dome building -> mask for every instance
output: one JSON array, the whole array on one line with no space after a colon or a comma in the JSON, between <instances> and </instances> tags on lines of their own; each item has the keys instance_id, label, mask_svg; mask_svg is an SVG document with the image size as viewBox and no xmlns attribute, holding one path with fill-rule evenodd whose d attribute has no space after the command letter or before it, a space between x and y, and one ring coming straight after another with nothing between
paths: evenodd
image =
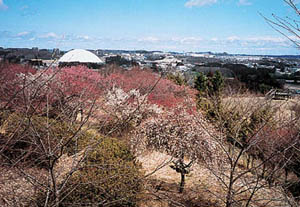
<instances>
[{"instance_id":1,"label":"dome building","mask_svg":"<svg viewBox=\"0 0 300 207\"><path fill-rule=\"evenodd\" d=\"M68 52L61 57L58 62L60 67L71 66L81 65L85 65L91 68L98 68L105 63L101 60L101 59L91 52L81 49L75 49Z\"/></svg>"}]
</instances>

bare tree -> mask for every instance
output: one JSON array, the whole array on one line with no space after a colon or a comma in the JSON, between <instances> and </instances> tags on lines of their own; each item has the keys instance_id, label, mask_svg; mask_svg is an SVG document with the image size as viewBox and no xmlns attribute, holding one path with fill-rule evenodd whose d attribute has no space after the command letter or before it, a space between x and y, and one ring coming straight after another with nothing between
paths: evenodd
<instances>
[{"instance_id":1,"label":"bare tree","mask_svg":"<svg viewBox=\"0 0 300 207\"><path fill-rule=\"evenodd\" d=\"M215 108L215 119L210 123L205 119L203 114L189 109L187 103L185 107L181 106L179 110L165 112L144 122L133 137L132 144L139 149L157 150L168 154L174 157L176 163L172 166L181 176L179 192L184 190L186 167L192 167L205 168L209 170L211 177L216 178L209 180L209 184L199 185L195 193L205 192L211 195L220 205L229 207L236 206L292 206L296 205L295 199L288 192L285 186L285 171L291 163L291 158L295 155L292 151L299 141L299 137L290 127L293 120L281 121L276 121L277 111L273 109L274 105L270 101L255 97L247 98L212 99L213 105L222 104ZM192 162L194 166L189 166Z\"/></svg>"},{"instance_id":2,"label":"bare tree","mask_svg":"<svg viewBox=\"0 0 300 207\"><path fill-rule=\"evenodd\" d=\"M225 154L223 168L207 165L212 174L216 177L225 192L225 197L214 192L210 192L223 202L225 206L252 206L258 203L268 206L286 205L288 204L292 206L296 204L293 200L293 196L285 196L285 178L284 180L285 171L291 163L291 159L296 155L292 151L299 142L299 135L291 128L293 124L294 120L278 120L278 111L273 109L278 107L268 101L256 98L257 102L255 103L255 98L237 98L230 97L222 101L222 105L217 108L222 110L216 111L214 122L219 130L225 135L227 142L220 142L221 139L212 134L211 137L219 143L219 149ZM261 195L268 192L269 196L265 196L262 200Z\"/></svg>"},{"instance_id":3,"label":"bare tree","mask_svg":"<svg viewBox=\"0 0 300 207\"><path fill-rule=\"evenodd\" d=\"M170 167L180 174L181 178L179 189L179 193L184 192L185 180L185 176L190 172L193 163L200 162L204 162L211 163L219 154L218 150L215 149L216 144L215 140L210 139L208 131L213 130L212 126L205 122L201 114L195 111L195 107L191 100L176 108L163 112L154 117L147 120L136 130L131 142L134 148L139 151L152 150L157 150L171 155L175 160ZM203 130L198 126L198 122L205 126L205 130Z\"/></svg>"},{"instance_id":4,"label":"bare tree","mask_svg":"<svg viewBox=\"0 0 300 207\"><path fill-rule=\"evenodd\" d=\"M61 88L62 90L58 76L60 69L52 73L47 73L50 71L43 71L35 75L20 73L14 79L20 83L15 89L11 88L11 93L6 95L9 99L6 103L1 100L2 106L2 111L6 111L7 107L12 110L7 114L3 114L1 127L2 131L1 136L1 145L0 152L2 162L1 167L7 174L2 176L14 175L18 175L19 179L12 181L12 186L17 185L24 185L24 189L17 189L18 193L10 195L8 182L2 183L2 188L4 192L1 191L2 196L5 200L5 205L22 205L22 200L28 200L32 199L30 192L35 188L37 191L42 190L46 190L48 195L53 194L56 200L56 205L58 205L60 200L60 193L63 191L65 184L76 168L82 161L85 156L77 156L64 175L57 167L62 157L66 154L66 149L82 135L83 129L92 113L95 107L95 100L90 100L88 103L84 101L85 97L84 91L79 92L74 99L70 97L74 96L67 93L61 93ZM87 109L80 122L73 123L77 119L78 111L83 108ZM16 197L21 202L13 202ZM27 192L30 194L23 194L20 190ZM62 182L62 176L67 176ZM16 100L17 104L12 105ZM45 204L47 207L48 198Z\"/></svg>"},{"instance_id":5,"label":"bare tree","mask_svg":"<svg viewBox=\"0 0 300 207\"><path fill-rule=\"evenodd\" d=\"M105 142L107 148L114 146L112 150L120 150L120 158L113 154L102 154L106 150L98 147L106 140L102 137L110 134L100 134L90 132L91 126L95 125L95 118L99 118L98 114L104 112L113 117L115 111L103 111L105 102L101 102L100 95L109 94L111 88L103 85L97 77L102 78L99 74L84 68L63 69L40 71L36 73L19 73L13 74L13 86L7 90L10 83L5 80L0 92L6 92L5 100L0 100L2 109L0 131L0 166L2 174L0 176L0 204L4 206L20 206L24 205L39 206L57 206L66 205L63 201L68 201L68 205L95 205L84 203L88 200L79 201L74 198L78 194L79 190L89 186L101 192L95 200L100 205L115 205L132 202L132 198L139 190L140 182L138 174L139 166L122 145L112 139ZM143 102L138 102L131 106L127 98L120 106L131 110L120 110L128 117L122 122L130 122L133 117L139 116L137 111L142 108ZM117 191L111 191L105 186L116 181L129 183L125 188L121 188ZM94 177L80 176L87 172L93 173ZM107 176L98 177L97 169ZM89 179L96 179L92 187ZM107 101L114 101L108 97ZM108 157L100 159L102 155ZM116 189L114 186L109 189ZM130 197L128 192L132 193Z\"/></svg>"},{"instance_id":6,"label":"bare tree","mask_svg":"<svg viewBox=\"0 0 300 207\"><path fill-rule=\"evenodd\" d=\"M266 21L271 27L284 36L288 39L298 48L300 48L300 40L299 42L300 36L300 32L299 21L300 11L297 4L295 0L284 0L284 1L294 12L296 16L294 17L285 16L287 17L281 17L273 13L271 18L269 18L261 14L260 14Z\"/></svg>"}]
</instances>

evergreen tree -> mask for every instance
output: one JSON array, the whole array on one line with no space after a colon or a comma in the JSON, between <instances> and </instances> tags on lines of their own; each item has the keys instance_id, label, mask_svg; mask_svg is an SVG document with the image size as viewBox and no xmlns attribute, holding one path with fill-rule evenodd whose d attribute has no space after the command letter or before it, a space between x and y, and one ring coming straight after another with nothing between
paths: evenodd
<instances>
[{"instance_id":1,"label":"evergreen tree","mask_svg":"<svg viewBox=\"0 0 300 207\"><path fill-rule=\"evenodd\" d=\"M224 79L221 73L219 72L221 71L216 71L212 78L212 82L213 90L214 93L219 93L222 88L223 88L224 84Z\"/></svg>"},{"instance_id":2,"label":"evergreen tree","mask_svg":"<svg viewBox=\"0 0 300 207\"><path fill-rule=\"evenodd\" d=\"M195 80L195 83L194 88L198 90L198 92L206 92L208 89L208 79L201 71Z\"/></svg>"}]
</instances>

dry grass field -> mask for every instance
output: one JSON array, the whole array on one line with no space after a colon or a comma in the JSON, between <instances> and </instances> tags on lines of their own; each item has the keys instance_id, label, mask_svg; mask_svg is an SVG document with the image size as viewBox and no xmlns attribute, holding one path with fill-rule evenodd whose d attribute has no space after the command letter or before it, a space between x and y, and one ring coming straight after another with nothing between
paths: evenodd
<instances>
[{"instance_id":1,"label":"dry grass field","mask_svg":"<svg viewBox=\"0 0 300 207\"><path fill-rule=\"evenodd\" d=\"M156 207L179 206L191 206L198 207L196 206L218 207L225 206L226 192L226 188L224 188L224 184L209 170L203 165L197 163L193 165L191 173L187 175L185 192L182 194L178 193L178 189L180 180L180 175L170 168L170 164L168 164L172 157L160 152L155 151L146 153L138 158L147 174L147 173L152 174L148 178L147 194L144 201L140 205L146 207L154 206ZM288 206L285 195L280 187L270 186L257 192L253 199L251 206ZM236 183L235 189L245 185L245 182L257 179L254 174L248 173L241 181ZM241 198L245 197L245 201L251 192L246 191L238 196ZM243 167L240 165L238 171L244 171ZM157 170L158 164L163 167Z\"/></svg>"}]
</instances>

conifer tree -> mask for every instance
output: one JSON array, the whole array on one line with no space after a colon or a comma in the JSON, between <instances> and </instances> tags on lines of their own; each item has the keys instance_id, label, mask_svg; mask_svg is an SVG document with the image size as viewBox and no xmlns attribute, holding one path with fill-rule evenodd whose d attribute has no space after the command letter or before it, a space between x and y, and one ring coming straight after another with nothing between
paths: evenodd
<instances>
[{"instance_id":1,"label":"conifer tree","mask_svg":"<svg viewBox=\"0 0 300 207\"><path fill-rule=\"evenodd\" d=\"M224 79L221 73L219 72L221 71L215 71L217 72L213 75L212 80L212 84L214 93L216 93L220 92L221 88L222 89L224 85Z\"/></svg>"},{"instance_id":2,"label":"conifer tree","mask_svg":"<svg viewBox=\"0 0 300 207\"><path fill-rule=\"evenodd\" d=\"M195 86L194 86L197 91L198 89L198 92L206 92L208 88L208 79L201 71L200 73L196 79L195 80Z\"/></svg>"}]
</instances>

